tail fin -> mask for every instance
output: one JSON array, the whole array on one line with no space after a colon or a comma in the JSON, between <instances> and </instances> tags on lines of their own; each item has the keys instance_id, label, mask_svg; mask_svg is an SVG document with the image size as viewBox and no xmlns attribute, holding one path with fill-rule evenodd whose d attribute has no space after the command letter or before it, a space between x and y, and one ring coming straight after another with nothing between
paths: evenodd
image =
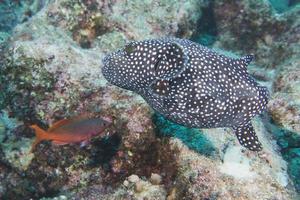
<instances>
[{"instance_id":1,"label":"tail fin","mask_svg":"<svg viewBox=\"0 0 300 200\"><path fill-rule=\"evenodd\" d=\"M260 101L258 105L259 105L261 110L265 110L268 103L269 102L270 94L267 88L262 86L259 86L259 90L258 88L259 94L259 101Z\"/></svg>"},{"instance_id":2,"label":"tail fin","mask_svg":"<svg viewBox=\"0 0 300 200\"><path fill-rule=\"evenodd\" d=\"M31 152L35 149L36 145L42 141L43 140L47 138L47 132L42 129L38 126L37 125L34 125L30 126L30 127L35 130L36 138L32 145L30 152Z\"/></svg>"}]
</instances>

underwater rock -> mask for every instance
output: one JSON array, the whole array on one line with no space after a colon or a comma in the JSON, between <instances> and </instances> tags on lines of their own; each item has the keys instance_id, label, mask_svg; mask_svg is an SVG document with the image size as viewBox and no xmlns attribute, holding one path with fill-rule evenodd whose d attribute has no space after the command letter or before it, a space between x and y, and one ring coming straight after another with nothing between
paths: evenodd
<instances>
[{"instance_id":1,"label":"underwater rock","mask_svg":"<svg viewBox=\"0 0 300 200\"><path fill-rule=\"evenodd\" d=\"M0 22L0 45L8 40L14 28L17 24L26 22L27 21L39 11L43 8L48 1L49 0L27 0L19 1L2 0L0 3L0 17L1 15Z\"/></svg>"},{"instance_id":2,"label":"underwater rock","mask_svg":"<svg viewBox=\"0 0 300 200\"><path fill-rule=\"evenodd\" d=\"M290 175L291 173L291 178L294 180L297 191L300 191L300 181L299 179L300 175L300 171L299 167L300 163L300 148L291 148L286 152L284 154L285 159L289 162L288 170Z\"/></svg>"},{"instance_id":3,"label":"underwater rock","mask_svg":"<svg viewBox=\"0 0 300 200\"><path fill-rule=\"evenodd\" d=\"M95 48L99 47L98 42L105 35L114 31L121 32L125 35L127 39L136 40L161 36L173 35L190 36L196 28L196 22L201 15L200 8L206 5L205 1L190 0L186 1L179 1L171 4L167 1L153 1L155 0L143 1L136 0L130 1L97 1L93 0L89 1L78 0L74 3L68 0L64 0L60 2L54 2L48 6L47 16L48 20L51 24L62 28L71 32L73 38L82 48Z\"/></svg>"},{"instance_id":4,"label":"underwater rock","mask_svg":"<svg viewBox=\"0 0 300 200\"><path fill-rule=\"evenodd\" d=\"M288 164L288 171L295 184L296 188L299 193L300 189L300 184L299 180L300 176L299 169L299 155L295 153L300 146L300 78L300 58L297 56L286 61L281 65L277 71L277 75L273 85L274 94L272 98L268 107L268 110L274 124L276 124L281 131L274 129L274 134L278 139L278 143L281 147L283 156L287 160ZM300 50L300 44L299 47Z\"/></svg>"},{"instance_id":5,"label":"underwater rock","mask_svg":"<svg viewBox=\"0 0 300 200\"><path fill-rule=\"evenodd\" d=\"M0 30L0 44L5 42L10 36L11 35L6 32L1 32Z\"/></svg>"},{"instance_id":6,"label":"underwater rock","mask_svg":"<svg viewBox=\"0 0 300 200\"><path fill-rule=\"evenodd\" d=\"M288 60L283 64L282 64L280 69L278 70L276 78L273 86L274 94L272 98L268 107L271 116L275 123L288 130L300 134L300 58L295 58Z\"/></svg>"},{"instance_id":7,"label":"underwater rock","mask_svg":"<svg viewBox=\"0 0 300 200\"><path fill-rule=\"evenodd\" d=\"M12 167L21 171L25 171L27 169L33 158L33 154L29 153L32 140L29 138L20 136L20 132L24 131L25 130L21 127L25 125L24 124L14 118L10 118L8 115L7 111L3 110L2 109L0 116L0 124L1 128L0 133L0 137L1 149L3 153L4 158L11 166Z\"/></svg>"},{"instance_id":8,"label":"underwater rock","mask_svg":"<svg viewBox=\"0 0 300 200\"><path fill-rule=\"evenodd\" d=\"M252 177L257 175L254 172L250 170L250 162L249 158L245 157L242 153L238 147L229 147L224 154L223 163L220 167L220 171L223 173L238 179L249 179L254 178Z\"/></svg>"},{"instance_id":9,"label":"underwater rock","mask_svg":"<svg viewBox=\"0 0 300 200\"><path fill-rule=\"evenodd\" d=\"M172 157L173 152L168 151L168 146L163 146L163 142L155 137L151 116L152 112L140 97L136 96L129 92L119 90L108 85L101 75L99 66L105 52L122 45L129 39L127 33L131 30L116 29L101 33L99 38L89 38L93 44L90 49L82 49L72 35L75 30L72 25L73 21L77 26L81 19L75 17L82 14L81 6L87 7L84 3L72 5L69 1L56 2L49 3L49 4L29 21L17 26L8 46L5 50L2 71L0 75L1 89L1 109L6 109L11 116L19 120L24 128L20 129L17 135L14 127L10 137L0 144L1 149L7 155L16 151L7 151L7 146L23 150L14 155L14 160L7 159L7 156L1 157L1 162L5 162L19 173L25 174L24 183L20 182L15 185L16 191L11 187L5 188L6 197L10 198L13 193L20 199L48 197L80 187L90 186L108 183L112 185L123 182L124 178L133 172L143 176L150 176L153 172L161 174L169 181L176 171ZM39 144L33 154L28 153L33 137L32 130L28 129L29 125L36 123L45 129L55 121L80 114L81 113L91 113L95 116L106 114L117 119L110 132L114 132L116 136L109 139L96 138L91 144L82 149L75 145L57 147L45 142ZM195 12L187 12L181 2L171 5L167 13L163 8L160 12L165 12L166 17L171 16L175 19L171 34L164 29L160 30L162 35L173 34L178 31L177 20L184 26L190 27L189 23L195 22L199 13ZM111 22L103 21L93 18L98 11L86 9L89 17L109 27ZM182 3L191 9L198 9L194 6L196 1ZM25 183L30 183L31 193L22 192L26 189ZM14 161L22 161L22 156L27 161L25 165L18 164ZM134 15L136 11L133 7L129 13ZM157 17L150 9L148 14ZM100 9L101 16L107 13ZM178 16L177 7L182 13ZM147 34L157 35L155 31ZM126 26L130 26L131 22L126 22ZM82 29L87 26L83 25L78 27ZM105 9L109 9L107 5L103 5ZM7 135L8 131L0 132ZM122 136L122 142L120 145L120 136ZM168 163L161 162L169 159ZM79 12L73 12L73 8ZM139 25L134 29L140 29ZM67 17L69 10L70 18ZM118 5L114 5L117 9Z\"/></svg>"},{"instance_id":10,"label":"underwater rock","mask_svg":"<svg viewBox=\"0 0 300 200\"><path fill-rule=\"evenodd\" d=\"M252 53L255 55L255 62L263 67L276 68L279 63L280 65L283 61L298 51L295 49L298 43L299 39L299 20L298 13L300 8L296 7L288 10L280 15L276 13L271 5L268 1L258 1L252 0L248 1L216 1L212 6L215 28L218 34L216 41L213 45L215 47L226 49L234 50L242 55Z\"/></svg>"},{"instance_id":11,"label":"underwater rock","mask_svg":"<svg viewBox=\"0 0 300 200\"><path fill-rule=\"evenodd\" d=\"M138 178L140 179L136 182L132 182L125 186L123 185L113 189L104 189L98 186L99 187L94 187L84 188L81 190L71 195L67 195L72 199L79 199L83 198L88 199L94 199L111 200L124 199L137 200L150 199L161 200L165 200L166 198L167 193L165 189L162 185L155 185L151 184L148 180ZM125 181L129 181L127 178Z\"/></svg>"},{"instance_id":12,"label":"underwater rock","mask_svg":"<svg viewBox=\"0 0 300 200\"><path fill-rule=\"evenodd\" d=\"M250 66L249 71L255 78L270 89L271 93L271 99L268 108L272 121L264 120L267 126L274 123L278 126L276 129L270 129L274 139L278 139L277 142L282 150L283 156L291 148L299 147L299 125L300 121L299 116L299 98L298 84L300 79L298 71L299 67L300 39L300 21L299 14L300 8L297 1L274 0L266 1L257 1L253 0L247 1L221 1L210 2L209 7L205 8L203 13L209 13L205 17L210 18L209 22L204 18L199 20L203 24L199 24L198 33L193 35L193 39L204 43L211 39L209 43L212 47L230 50L233 50L241 55L252 53L256 56L253 63L260 66ZM289 174L294 177L300 178L297 174ZM205 27L205 31L203 35L203 27ZM289 166L291 160L287 160ZM289 169L289 173L293 171Z\"/></svg>"},{"instance_id":13,"label":"underwater rock","mask_svg":"<svg viewBox=\"0 0 300 200\"><path fill-rule=\"evenodd\" d=\"M182 36L190 36L196 28L196 23L201 15L200 8L206 5L204 1L197 1L193 0L185 1L178 1L175 3L171 3L168 1L144 1L134 0L132 1L121 1L112 5L112 14L110 17L114 23L126 32L129 38L139 40L143 38L147 38L172 35L179 34ZM120 18L120 12L123 15Z\"/></svg>"},{"instance_id":14,"label":"underwater rock","mask_svg":"<svg viewBox=\"0 0 300 200\"><path fill-rule=\"evenodd\" d=\"M134 174L130 176L129 175L128 180L129 182L134 183L138 182L140 180L138 176Z\"/></svg>"},{"instance_id":15,"label":"underwater rock","mask_svg":"<svg viewBox=\"0 0 300 200\"><path fill-rule=\"evenodd\" d=\"M293 199L297 197L295 193L287 189L292 186L287 184L288 177L285 170L283 170L279 167L286 167L278 154L275 158L273 153L268 153L260 155L260 156L248 154L247 152L240 152L237 147L232 148L230 147L226 150L225 155L221 160L217 159L210 159L204 156L191 151L177 139L170 140L170 142L173 147L180 149L178 154L179 170L178 176L175 178L176 182L172 192L175 191L177 199L183 198L199 200L204 199L264 199L265 197L279 199ZM240 165L238 171L227 173L227 170L224 171L224 165L228 165L231 170L234 170L236 164ZM240 163L234 162L232 156L237 158L240 156L249 161ZM246 168L250 169L249 174L245 174L246 171L239 171ZM278 168L275 171L272 167ZM229 156L232 161L229 161ZM238 173L244 173L243 175Z\"/></svg>"},{"instance_id":16,"label":"underwater rock","mask_svg":"<svg viewBox=\"0 0 300 200\"><path fill-rule=\"evenodd\" d=\"M46 4L48 0L28 0L18 1L2 0L0 6L0 17L1 15L0 22L0 32L11 32L14 26L18 24L26 21L41 9L42 9L45 4Z\"/></svg>"},{"instance_id":17,"label":"underwater rock","mask_svg":"<svg viewBox=\"0 0 300 200\"><path fill-rule=\"evenodd\" d=\"M1 56L0 89L0 107L6 114L0 121L0 198L9 199L53 199L127 199L181 199L185 197L191 199L216 198L247 199L271 197L278 199L293 199L295 191L289 178L286 174L287 168L286 164L278 154L276 145L271 134L264 127L260 120L255 120L254 127L265 148L261 154L250 153L240 148L237 141L231 131L220 129L203 130L191 129L173 124L154 114L142 98L128 91L120 89L108 84L100 73L102 65L101 61L106 53L119 48L128 40L171 35L190 36L196 29L196 22L202 14L200 9L208 5L202 1L178 1L172 5L167 1L145 1L148 6L144 6L140 1L77 1L64 0L50 2L28 21L16 27L7 47ZM27 127L35 123L46 129L55 121L77 115L82 113L87 113L94 117L108 115L114 117L114 122L108 131L110 136L102 138L94 138L89 145L81 148L77 145L55 146L46 141L39 144L33 154L26 154L34 138L33 131ZM235 169L236 165L247 170L246 177L228 173L228 169ZM127 177L136 173L142 186L137 188ZM3 118L19 122L16 126L3 122ZM151 174L159 174L161 181L151 181ZM272 36L265 40L272 44ZM239 158L232 161L231 156ZM221 170L224 165L226 170Z\"/></svg>"},{"instance_id":18,"label":"underwater rock","mask_svg":"<svg viewBox=\"0 0 300 200\"><path fill-rule=\"evenodd\" d=\"M152 173L150 178L150 182L155 185L159 185L162 181L162 177L158 174L154 173Z\"/></svg>"}]
</instances>

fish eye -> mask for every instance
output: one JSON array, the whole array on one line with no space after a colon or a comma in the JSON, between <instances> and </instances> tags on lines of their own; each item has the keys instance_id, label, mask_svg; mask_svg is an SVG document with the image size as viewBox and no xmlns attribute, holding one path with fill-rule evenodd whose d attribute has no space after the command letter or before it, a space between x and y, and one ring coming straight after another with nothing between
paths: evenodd
<instances>
[{"instance_id":1,"label":"fish eye","mask_svg":"<svg viewBox=\"0 0 300 200\"><path fill-rule=\"evenodd\" d=\"M108 126L109 124L109 122L105 121L103 123L104 126Z\"/></svg>"},{"instance_id":2,"label":"fish eye","mask_svg":"<svg viewBox=\"0 0 300 200\"><path fill-rule=\"evenodd\" d=\"M126 53L128 55L134 52L135 50L135 46L133 44L129 44L127 45L126 45L124 50Z\"/></svg>"}]
</instances>

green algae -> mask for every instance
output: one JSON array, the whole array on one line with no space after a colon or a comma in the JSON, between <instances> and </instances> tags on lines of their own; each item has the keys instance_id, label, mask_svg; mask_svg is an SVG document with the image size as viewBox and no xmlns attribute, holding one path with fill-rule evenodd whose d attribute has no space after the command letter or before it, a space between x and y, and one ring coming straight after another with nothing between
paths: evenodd
<instances>
[{"instance_id":1,"label":"green algae","mask_svg":"<svg viewBox=\"0 0 300 200\"><path fill-rule=\"evenodd\" d=\"M71 30L77 23L77 19L80 14L83 13L84 9L85 9L83 4L82 4L80 0L69 1L67 0L63 0L61 3L62 9L62 13L64 16L68 24L69 29Z\"/></svg>"},{"instance_id":2,"label":"green algae","mask_svg":"<svg viewBox=\"0 0 300 200\"><path fill-rule=\"evenodd\" d=\"M61 15L66 18L67 24L66 24L68 29L72 34L73 40L77 42L81 47L86 49L91 48L93 43L94 39L110 31L109 22L106 16L101 13L97 8L97 2L89 2L77 0L73 2L67 1L62 1L61 6L63 7Z\"/></svg>"},{"instance_id":3,"label":"green algae","mask_svg":"<svg viewBox=\"0 0 300 200\"><path fill-rule=\"evenodd\" d=\"M279 144L281 140L282 141L286 142L284 143L282 143L286 145L286 147L283 144L282 146L281 144L282 148L298 148L300 147L300 134L298 133L293 132L289 131L284 131L284 135L279 138Z\"/></svg>"},{"instance_id":4,"label":"green algae","mask_svg":"<svg viewBox=\"0 0 300 200\"><path fill-rule=\"evenodd\" d=\"M17 120L17 119L9 117L7 112L3 110L2 109L2 114L0 114L0 147L5 157L0 159L5 158L6 162L10 163L10 165L19 170L22 171L26 170L30 163L33 158L33 154L29 153L31 147L32 141L31 139L23 137L25 138L20 138L15 135L13 131L22 123Z\"/></svg>"},{"instance_id":5,"label":"green algae","mask_svg":"<svg viewBox=\"0 0 300 200\"><path fill-rule=\"evenodd\" d=\"M112 51L112 50L120 48L126 44L127 40L125 36L125 35L120 32L115 31L111 31L113 32L107 33L104 35L103 35L94 41L98 44L95 46L98 46L108 51Z\"/></svg>"},{"instance_id":6,"label":"green algae","mask_svg":"<svg viewBox=\"0 0 300 200\"><path fill-rule=\"evenodd\" d=\"M56 80L53 74L46 70L44 66L47 60L36 59L29 57L24 56L21 52L20 56L16 58L13 57L13 52L10 51L6 57L1 68L0 81L0 88L2 92L0 94L0 109L9 108L16 117L21 118L27 119L32 115L34 111L33 102L39 102L43 100L46 94L52 91L54 87ZM20 48L19 51L22 51Z\"/></svg>"},{"instance_id":7,"label":"green algae","mask_svg":"<svg viewBox=\"0 0 300 200\"><path fill-rule=\"evenodd\" d=\"M199 129L189 128L179 125L167 120L162 116L157 113L153 115L153 122L156 126L156 131L158 135L159 136L166 137L174 137L178 138L186 145L191 149L201 154L208 156L214 156L216 152L216 150L211 141L210 141L203 135Z\"/></svg>"},{"instance_id":8,"label":"green algae","mask_svg":"<svg viewBox=\"0 0 300 200\"><path fill-rule=\"evenodd\" d=\"M17 139L14 137L10 137L10 139L1 145L1 147L5 155L5 159L14 167L21 171L23 171L27 169L31 162L34 156L32 153L29 153L31 148L32 140L27 138Z\"/></svg>"},{"instance_id":9,"label":"green algae","mask_svg":"<svg viewBox=\"0 0 300 200\"><path fill-rule=\"evenodd\" d=\"M72 27L71 32L72 30L73 39L83 48L91 48L94 39L110 31L110 29L107 25L108 21L106 17L100 13L92 13L88 16L82 15L78 16L78 20L77 24Z\"/></svg>"},{"instance_id":10,"label":"green algae","mask_svg":"<svg viewBox=\"0 0 300 200\"><path fill-rule=\"evenodd\" d=\"M283 157L287 162L288 169L287 171L293 182L297 191L300 192L300 167L299 169L300 163L300 134L295 132L290 131L284 128L280 128L277 126L273 124L268 124L267 127L277 140L277 144L279 145L281 149L281 153Z\"/></svg>"},{"instance_id":11,"label":"green algae","mask_svg":"<svg viewBox=\"0 0 300 200\"><path fill-rule=\"evenodd\" d=\"M10 34L6 32L1 32L0 30L0 44L5 42L10 36Z\"/></svg>"},{"instance_id":12,"label":"green algae","mask_svg":"<svg viewBox=\"0 0 300 200\"><path fill-rule=\"evenodd\" d=\"M3 130L12 130L17 127L17 123L18 123L16 119L14 118L9 117L9 115L7 111L5 110L1 110L0 113L0 129L3 128Z\"/></svg>"},{"instance_id":13,"label":"green algae","mask_svg":"<svg viewBox=\"0 0 300 200\"><path fill-rule=\"evenodd\" d=\"M300 167L299 169L300 163L300 148L292 148L285 152L283 152L283 156L288 162L288 172L293 181L298 192L300 191Z\"/></svg>"},{"instance_id":14,"label":"green algae","mask_svg":"<svg viewBox=\"0 0 300 200\"><path fill-rule=\"evenodd\" d=\"M0 122L0 142L3 142L4 138L5 140L5 136L6 128L4 123L1 119Z\"/></svg>"}]
</instances>

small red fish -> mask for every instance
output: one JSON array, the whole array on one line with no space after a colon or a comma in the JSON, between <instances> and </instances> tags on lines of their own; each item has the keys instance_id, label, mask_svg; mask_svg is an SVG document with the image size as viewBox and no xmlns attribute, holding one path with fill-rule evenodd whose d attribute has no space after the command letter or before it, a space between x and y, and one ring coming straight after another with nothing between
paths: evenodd
<instances>
[{"instance_id":1,"label":"small red fish","mask_svg":"<svg viewBox=\"0 0 300 200\"><path fill-rule=\"evenodd\" d=\"M84 142L82 143L88 142L90 138L94 136L101 135L108 126L112 123L111 119L92 118L84 117L78 117L71 119L64 119L56 122L46 131L42 129L36 125L29 126L35 130L36 138L35 142L32 145L31 151L34 150L35 146L39 143L44 140L51 140L53 144L59 145L63 145L73 143Z\"/></svg>"}]
</instances>

